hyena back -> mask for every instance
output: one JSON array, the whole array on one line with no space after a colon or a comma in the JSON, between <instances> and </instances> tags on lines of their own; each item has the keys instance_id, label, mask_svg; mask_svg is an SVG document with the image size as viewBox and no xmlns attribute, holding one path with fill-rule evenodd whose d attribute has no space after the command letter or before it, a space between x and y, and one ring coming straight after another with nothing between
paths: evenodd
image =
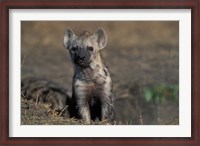
<instances>
[{"instance_id":1,"label":"hyena back","mask_svg":"<svg viewBox=\"0 0 200 146\"><path fill-rule=\"evenodd\" d=\"M112 123L114 119L113 101L114 99L112 91L112 83L110 75L107 68L103 62L100 55L100 51L106 46L107 42L107 35L103 29L98 29L94 34L90 34L90 33L86 31L80 35L75 35L71 29L67 29L64 38L64 45L69 51L74 67L73 87L72 88L73 92L71 105L70 112L74 114L78 118L82 118L86 124L91 124L91 120L95 120L97 118L102 121L107 120Z\"/></svg>"},{"instance_id":2,"label":"hyena back","mask_svg":"<svg viewBox=\"0 0 200 146\"><path fill-rule=\"evenodd\" d=\"M49 108L53 111L57 111L55 112L62 116L69 117L70 116L68 111L64 109L66 109L70 103L70 98L66 89L65 89L58 84L56 83L43 78L31 77L29 78L23 78L21 84L21 94L24 99L28 100L32 100L36 102L36 104L39 103L45 103L49 105Z\"/></svg>"}]
</instances>

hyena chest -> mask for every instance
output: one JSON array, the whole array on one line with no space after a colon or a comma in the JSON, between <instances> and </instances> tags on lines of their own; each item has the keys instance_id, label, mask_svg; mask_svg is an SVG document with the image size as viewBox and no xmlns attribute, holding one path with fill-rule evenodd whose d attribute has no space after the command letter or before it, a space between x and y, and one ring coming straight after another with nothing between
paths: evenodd
<instances>
[{"instance_id":1,"label":"hyena chest","mask_svg":"<svg viewBox=\"0 0 200 146\"><path fill-rule=\"evenodd\" d=\"M89 81L77 79L75 82L75 90L76 98L83 98L87 99L92 105L95 101L99 100L102 100L105 96L109 96L109 95L111 91L111 84L110 77L102 76L100 75L95 78L96 79L90 80Z\"/></svg>"}]
</instances>

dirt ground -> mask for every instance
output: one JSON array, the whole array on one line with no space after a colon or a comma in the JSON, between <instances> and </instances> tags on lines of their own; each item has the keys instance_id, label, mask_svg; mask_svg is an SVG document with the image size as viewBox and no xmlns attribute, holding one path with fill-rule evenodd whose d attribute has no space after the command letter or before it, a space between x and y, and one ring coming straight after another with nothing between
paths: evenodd
<instances>
[{"instance_id":1,"label":"dirt ground","mask_svg":"<svg viewBox=\"0 0 200 146\"><path fill-rule=\"evenodd\" d=\"M179 85L179 25L178 21L98 21L95 22L85 21L70 22L66 21L21 21L21 80L28 77L33 78L42 78L58 84L67 91L67 93L71 98L71 89L73 73L73 68L68 51L63 46L63 38L66 28L71 28L78 34L85 30L87 30L93 33L99 27L104 28L108 36L108 46L101 51L102 56L110 71L113 82L113 89L116 97L115 104L115 112L116 118L115 124L135 124L150 125L148 124L158 125L179 124L179 110L178 93L177 96L177 101L167 96L164 102L147 102L144 97L144 90L151 87L163 85ZM36 104L34 101L25 99L22 95L21 106L21 124L31 125L34 124L38 125L42 124L46 124L50 125L55 124L82 124L82 122L78 120L66 117L55 115L54 111L50 111L44 104ZM106 124L104 123L96 123L99 124Z\"/></svg>"}]
</instances>

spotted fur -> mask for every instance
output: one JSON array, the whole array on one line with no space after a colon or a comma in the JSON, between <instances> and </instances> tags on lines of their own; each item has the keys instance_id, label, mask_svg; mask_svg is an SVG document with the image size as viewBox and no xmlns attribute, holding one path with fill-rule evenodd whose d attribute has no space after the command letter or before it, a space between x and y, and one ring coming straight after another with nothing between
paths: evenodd
<instances>
[{"instance_id":1,"label":"spotted fur","mask_svg":"<svg viewBox=\"0 0 200 146\"><path fill-rule=\"evenodd\" d=\"M80 35L75 35L71 29L67 29L64 38L64 45L69 51L74 67L73 87L72 88L73 92L70 111L75 117L80 118L84 120L86 124L90 124L91 120L95 120L97 117L100 121L107 120L113 123L114 118L113 101L114 99L112 91L112 83L110 75L108 69L103 62L100 55L100 51L106 46L107 42L107 35L103 29L99 29L93 34L86 31Z\"/></svg>"},{"instance_id":2,"label":"spotted fur","mask_svg":"<svg viewBox=\"0 0 200 146\"><path fill-rule=\"evenodd\" d=\"M69 117L69 114L67 110L65 110L66 106L68 108L69 103L70 105L70 98L66 89L62 88L59 84L55 83L43 78L29 77L31 78L23 78L21 84L21 93L22 97L28 100L32 100L36 102L37 103L46 103L50 105L50 109L52 109L52 111L57 111L60 115L60 112L64 110L63 114L62 115L66 117Z\"/></svg>"}]
</instances>

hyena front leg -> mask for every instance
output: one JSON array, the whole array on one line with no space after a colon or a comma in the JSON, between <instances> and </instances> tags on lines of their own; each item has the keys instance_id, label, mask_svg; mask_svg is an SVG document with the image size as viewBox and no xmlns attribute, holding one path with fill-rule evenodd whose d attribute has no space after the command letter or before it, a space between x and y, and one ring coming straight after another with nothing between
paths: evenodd
<instances>
[{"instance_id":1,"label":"hyena front leg","mask_svg":"<svg viewBox=\"0 0 200 146\"><path fill-rule=\"evenodd\" d=\"M114 117L113 102L112 98L114 97L111 96L106 98L104 96L104 101L103 99L102 104L101 112L102 122L103 120L107 120L112 123L113 123Z\"/></svg>"},{"instance_id":2,"label":"hyena front leg","mask_svg":"<svg viewBox=\"0 0 200 146\"><path fill-rule=\"evenodd\" d=\"M89 104L88 100L89 100L88 93L88 91L89 93L87 84L83 81L76 79L78 80L74 80L73 86L74 98L75 96L77 106L76 106L78 110L79 115L83 120L85 124L91 124L91 118Z\"/></svg>"},{"instance_id":3,"label":"hyena front leg","mask_svg":"<svg viewBox=\"0 0 200 146\"><path fill-rule=\"evenodd\" d=\"M91 118L90 113L89 104L85 97L80 98L78 99L78 103L79 113L85 124L91 124Z\"/></svg>"}]
</instances>

